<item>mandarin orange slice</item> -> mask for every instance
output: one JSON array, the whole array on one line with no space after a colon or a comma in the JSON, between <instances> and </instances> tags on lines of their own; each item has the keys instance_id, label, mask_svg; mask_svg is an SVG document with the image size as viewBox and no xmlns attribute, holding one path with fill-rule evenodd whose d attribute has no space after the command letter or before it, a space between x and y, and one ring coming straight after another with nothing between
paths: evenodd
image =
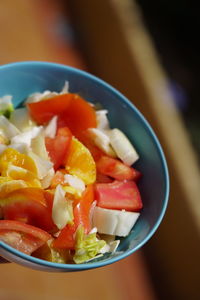
<instances>
[{"instance_id":1,"label":"mandarin orange slice","mask_svg":"<svg viewBox=\"0 0 200 300\"><path fill-rule=\"evenodd\" d=\"M0 156L0 171L1 173L7 170L9 164L11 164L15 166L23 168L31 172L37 176L37 169L35 164L33 160L28 155L22 154L16 150L11 148L7 148Z\"/></svg>"},{"instance_id":2,"label":"mandarin orange slice","mask_svg":"<svg viewBox=\"0 0 200 300\"><path fill-rule=\"evenodd\" d=\"M65 168L70 173L68 174L74 175L81 179L86 183L84 184L91 184L95 182L96 178L96 167L95 162L90 152L80 141L73 137L69 151L69 153Z\"/></svg>"}]
</instances>

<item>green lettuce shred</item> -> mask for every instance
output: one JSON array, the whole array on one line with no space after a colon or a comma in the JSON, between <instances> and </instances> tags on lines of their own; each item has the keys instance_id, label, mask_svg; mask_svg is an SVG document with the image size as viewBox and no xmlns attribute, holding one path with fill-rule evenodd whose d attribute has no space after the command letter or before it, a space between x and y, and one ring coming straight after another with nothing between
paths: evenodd
<instances>
[{"instance_id":1,"label":"green lettuce shred","mask_svg":"<svg viewBox=\"0 0 200 300\"><path fill-rule=\"evenodd\" d=\"M9 118L11 114L14 110L14 107L11 100L9 96L4 96L6 97L0 98L0 115L4 115L5 117Z\"/></svg>"},{"instance_id":2,"label":"green lettuce shred","mask_svg":"<svg viewBox=\"0 0 200 300\"><path fill-rule=\"evenodd\" d=\"M107 243L103 240L98 240L95 233L87 234L89 235L84 234L84 230L83 226L79 226L76 233L76 239L75 254L73 258L74 262L77 264L83 263L95 257L106 244Z\"/></svg>"},{"instance_id":3,"label":"green lettuce shred","mask_svg":"<svg viewBox=\"0 0 200 300\"><path fill-rule=\"evenodd\" d=\"M11 114L14 109L13 110L13 106L10 106L8 109L4 110L0 110L0 115L4 115L5 117L9 119Z\"/></svg>"}]
</instances>

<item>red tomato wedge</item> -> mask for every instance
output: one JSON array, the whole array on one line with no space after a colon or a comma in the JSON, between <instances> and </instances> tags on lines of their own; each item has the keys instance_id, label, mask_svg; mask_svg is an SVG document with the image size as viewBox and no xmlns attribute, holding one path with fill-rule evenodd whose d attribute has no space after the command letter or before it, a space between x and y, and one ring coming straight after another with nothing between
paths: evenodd
<instances>
[{"instance_id":1,"label":"red tomato wedge","mask_svg":"<svg viewBox=\"0 0 200 300\"><path fill-rule=\"evenodd\" d=\"M96 119L96 115L95 111L91 105L86 101L76 94L71 94L73 99L72 100L69 105L67 109L60 114L59 113L58 120L58 127L63 127L67 126L71 130L73 135L74 135L78 138L80 137L83 131L89 128L95 128L97 124Z\"/></svg>"},{"instance_id":2,"label":"red tomato wedge","mask_svg":"<svg viewBox=\"0 0 200 300\"><path fill-rule=\"evenodd\" d=\"M92 203L94 200L94 194L93 187L92 185L88 185L82 197L76 205L75 204L74 211L74 224L72 225L66 225L61 231L58 237L53 243L53 247L56 248L65 249L69 249L73 250L75 246L75 233L77 229L80 224L84 226L85 233L89 233L91 229L90 220L90 211Z\"/></svg>"},{"instance_id":3,"label":"red tomato wedge","mask_svg":"<svg viewBox=\"0 0 200 300\"><path fill-rule=\"evenodd\" d=\"M52 117L61 113L66 110L69 106L74 96L73 94L67 93L69 94L64 94L53 97L49 99L33 103L29 103L27 104L30 114L34 121L38 122L37 123L42 125L46 123L51 120Z\"/></svg>"},{"instance_id":4,"label":"red tomato wedge","mask_svg":"<svg viewBox=\"0 0 200 300\"><path fill-rule=\"evenodd\" d=\"M97 171L96 178L96 183L109 183L113 182L113 179L110 177L106 175L102 174L98 172Z\"/></svg>"},{"instance_id":5,"label":"red tomato wedge","mask_svg":"<svg viewBox=\"0 0 200 300\"><path fill-rule=\"evenodd\" d=\"M109 176L115 179L120 181L127 180L132 180L136 181L141 177L141 173L135 169L126 165L117 159L112 158L107 156L103 156L96 162L97 171L102 174L105 175Z\"/></svg>"},{"instance_id":6,"label":"red tomato wedge","mask_svg":"<svg viewBox=\"0 0 200 300\"><path fill-rule=\"evenodd\" d=\"M29 225L23 223L18 221L8 220L0 220L0 240L8 244L14 248L24 253L29 255L37 249L46 243L51 237L51 235L39 228Z\"/></svg>"},{"instance_id":7,"label":"red tomato wedge","mask_svg":"<svg viewBox=\"0 0 200 300\"><path fill-rule=\"evenodd\" d=\"M20 221L40 228L47 231L54 231L55 227L51 216L52 212L53 194L47 191L45 191L39 188L24 188L10 193L6 199L0 199L0 206L2 207L2 211L4 219Z\"/></svg>"},{"instance_id":8,"label":"red tomato wedge","mask_svg":"<svg viewBox=\"0 0 200 300\"><path fill-rule=\"evenodd\" d=\"M123 182L119 181L115 181L112 183L100 183L96 184L95 189L95 198L97 201L97 206L104 208L111 209L115 209L120 210L124 209L128 211L139 211L141 210L143 206L139 190L135 182L133 181L127 181Z\"/></svg>"},{"instance_id":9,"label":"red tomato wedge","mask_svg":"<svg viewBox=\"0 0 200 300\"><path fill-rule=\"evenodd\" d=\"M27 103L28 107L31 117L39 124L44 124L48 122L53 116L58 115L58 128L63 127L68 127L77 138L81 135L81 132L91 127L95 128L97 124L96 121L96 115L95 111L90 104L78 95L69 93L68 94L64 94L53 97L49 99L33 103Z\"/></svg>"},{"instance_id":10,"label":"red tomato wedge","mask_svg":"<svg viewBox=\"0 0 200 300\"><path fill-rule=\"evenodd\" d=\"M45 142L46 148L49 154L50 158L54 165L54 169L56 170L62 165L64 165L67 158L67 156L71 142L72 138L72 134L68 127L62 127L64 128L59 128L57 132L57 135L53 138L46 137Z\"/></svg>"},{"instance_id":11,"label":"red tomato wedge","mask_svg":"<svg viewBox=\"0 0 200 300\"><path fill-rule=\"evenodd\" d=\"M72 225L66 225L61 231L58 237L53 241L52 246L53 248L62 249L74 250L75 248L75 234L78 227L78 221L77 217L76 210L74 210L74 224Z\"/></svg>"},{"instance_id":12,"label":"red tomato wedge","mask_svg":"<svg viewBox=\"0 0 200 300\"><path fill-rule=\"evenodd\" d=\"M94 190L93 185L88 185L85 191L84 192L82 197L79 202L76 206L74 210L77 215L77 219L78 225L83 225L85 232L85 233L89 233L91 229L90 218L90 211L92 203L94 200Z\"/></svg>"}]
</instances>

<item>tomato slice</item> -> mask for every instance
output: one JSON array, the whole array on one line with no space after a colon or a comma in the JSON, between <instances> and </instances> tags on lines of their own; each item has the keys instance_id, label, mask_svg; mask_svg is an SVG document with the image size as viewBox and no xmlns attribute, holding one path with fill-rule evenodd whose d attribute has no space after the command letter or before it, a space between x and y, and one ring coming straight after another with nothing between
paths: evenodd
<instances>
[{"instance_id":1,"label":"tomato slice","mask_svg":"<svg viewBox=\"0 0 200 300\"><path fill-rule=\"evenodd\" d=\"M67 126L72 132L72 134L78 138L81 136L82 131L83 131L89 128L93 128L97 126L96 118L96 114L92 106L86 101L76 94L72 94L72 98L73 98L66 110L59 114L58 119L58 127L63 127Z\"/></svg>"},{"instance_id":2,"label":"tomato slice","mask_svg":"<svg viewBox=\"0 0 200 300\"><path fill-rule=\"evenodd\" d=\"M124 209L128 211L139 211L141 210L143 206L139 190L135 182L133 181L125 181L123 182L119 181L115 181L112 183L100 183L96 184L95 189L95 198L97 201L97 206L104 208L111 209L116 209L120 210Z\"/></svg>"},{"instance_id":3,"label":"tomato slice","mask_svg":"<svg viewBox=\"0 0 200 300\"><path fill-rule=\"evenodd\" d=\"M31 117L39 124L44 124L51 120L52 117L61 113L67 109L69 107L70 103L74 97L74 95L69 93L68 94L64 94L53 97L49 99L33 103L29 103L27 104Z\"/></svg>"},{"instance_id":4,"label":"tomato slice","mask_svg":"<svg viewBox=\"0 0 200 300\"><path fill-rule=\"evenodd\" d=\"M91 105L77 94L67 93L69 94L64 94L53 97L49 99L33 103L27 103L28 107L31 117L39 124L44 124L50 120L53 116L58 115L58 128L63 127L69 127L73 134L78 138L81 132L91 127L92 128L96 127L97 124L96 119L96 115L95 111Z\"/></svg>"},{"instance_id":5,"label":"tomato slice","mask_svg":"<svg viewBox=\"0 0 200 300\"><path fill-rule=\"evenodd\" d=\"M96 182L97 183L109 183L113 182L113 179L110 177L106 175L102 174L98 172L97 171Z\"/></svg>"},{"instance_id":6,"label":"tomato slice","mask_svg":"<svg viewBox=\"0 0 200 300\"><path fill-rule=\"evenodd\" d=\"M53 194L47 191L45 191L39 188L24 188L10 193L6 199L0 199L0 206L2 209L3 218L9 220L14 220L29 224L43 229L47 231L51 231L55 230L55 226L52 220L52 212Z\"/></svg>"},{"instance_id":7,"label":"tomato slice","mask_svg":"<svg viewBox=\"0 0 200 300\"><path fill-rule=\"evenodd\" d=\"M75 233L78 226L77 226L75 218L74 219L74 223L73 225L69 225L69 224L64 227L61 231L58 237L52 242L52 246L53 248L64 249L74 250L75 246Z\"/></svg>"},{"instance_id":8,"label":"tomato slice","mask_svg":"<svg viewBox=\"0 0 200 300\"><path fill-rule=\"evenodd\" d=\"M0 220L0 240L8 244L14 248L24 253L29 255L37 249L46 243L51 237L51 235L39 228L29 225L23 223L18 221L8 220Z\"/></svg>"},{"instance_id":9,"label":"tomato slice","mask_svg":"<svg viewBox=\"0 0 200 300\"><path fill-rule=\"evenodd\" d=\"M90 232L91 228L90 216L90 212L91 206L94 200L94 190L93 185L88 185L82 197L79 202L76 206L74 210L77 215L77 221L78 225L83 225L84 229L86 234Z\"/></svg>"},{"instance_id":10,"label":"tomato slice","mask_svg":"<svg viewBox=\"0 0 200 300\"><path fill-rule=\"evenodd\" d=\"M120 181L127 180L132 180L136 181L141 177L141 173L135 169L126 165L117 159L112 158L107 156L103 156L97 161L96 165L97 167L97 171L102 174L105 175L109 176L115 179Z\"/></svg>"},{"instance_id":11,"label":"tomato slice","mask_svg":"<svg viewBox=\"0 0 200 300\"><path fill-rule=\"evenodd\" d=\"M45 140L45 142L46 148L49 154L50 158L54 165L54 169L56 170L62 165L64 165L67 158L67 154L68 154L72 138L72 134L68 127L62 127L64 128L59 128L55 137L56 138L51 138L47 137Z\"/></svg>"},{"instance_id":12,"label":"tomato slice","mask_svg":"<svg viewBox=\"0 0 200 300\"><path fill-rule=\"evenodd\" d=\"M53 247L63 249L69 249L73 250L75 246L75 233L77 229L80 224L84 226L85 233L89 233L91 229L90 218L90 211L92 203L94 200L94 192L93 187L92 185L88 185L82 197L76 205L75 204L74 211L74 224L72 225L66 225L61 231L57 239L55 239L53 243Z\"/></svg>"}]
</instances>

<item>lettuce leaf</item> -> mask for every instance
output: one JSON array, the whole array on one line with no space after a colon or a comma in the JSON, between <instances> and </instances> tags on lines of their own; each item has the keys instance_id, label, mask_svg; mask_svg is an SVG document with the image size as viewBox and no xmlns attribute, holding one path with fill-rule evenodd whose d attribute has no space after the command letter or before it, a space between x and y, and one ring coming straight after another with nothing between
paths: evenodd
<instances>
[{"instance_id":1,"label":"lettuce leaf","mask_svg":"<svg viewBox=\"0 0 200 300\"><path fill-rule=\"evenodd\" d=\"M98 240L95 232L87 235L85 234L84 233L84 229L82 225L80 225L77 230L76 235L76 239L75 254L73 258L74 262L77 264L83 263L93 258L98 254L99 254L101 249L106 245L106 242L103 240Z\"/></svg>"},{"instance_id":2,"label":"lettuce leaf","mask_svg":"<svg viewBox=\"0 0 200 300\"><path fill-rule=\"evenodd\" d=\"M5 117L9 118L11 113L14 109L14 107L12 103L12 96L8 95L6 95L0 98L0 115L4 115Z\"/></svg>"}]
</instances>

